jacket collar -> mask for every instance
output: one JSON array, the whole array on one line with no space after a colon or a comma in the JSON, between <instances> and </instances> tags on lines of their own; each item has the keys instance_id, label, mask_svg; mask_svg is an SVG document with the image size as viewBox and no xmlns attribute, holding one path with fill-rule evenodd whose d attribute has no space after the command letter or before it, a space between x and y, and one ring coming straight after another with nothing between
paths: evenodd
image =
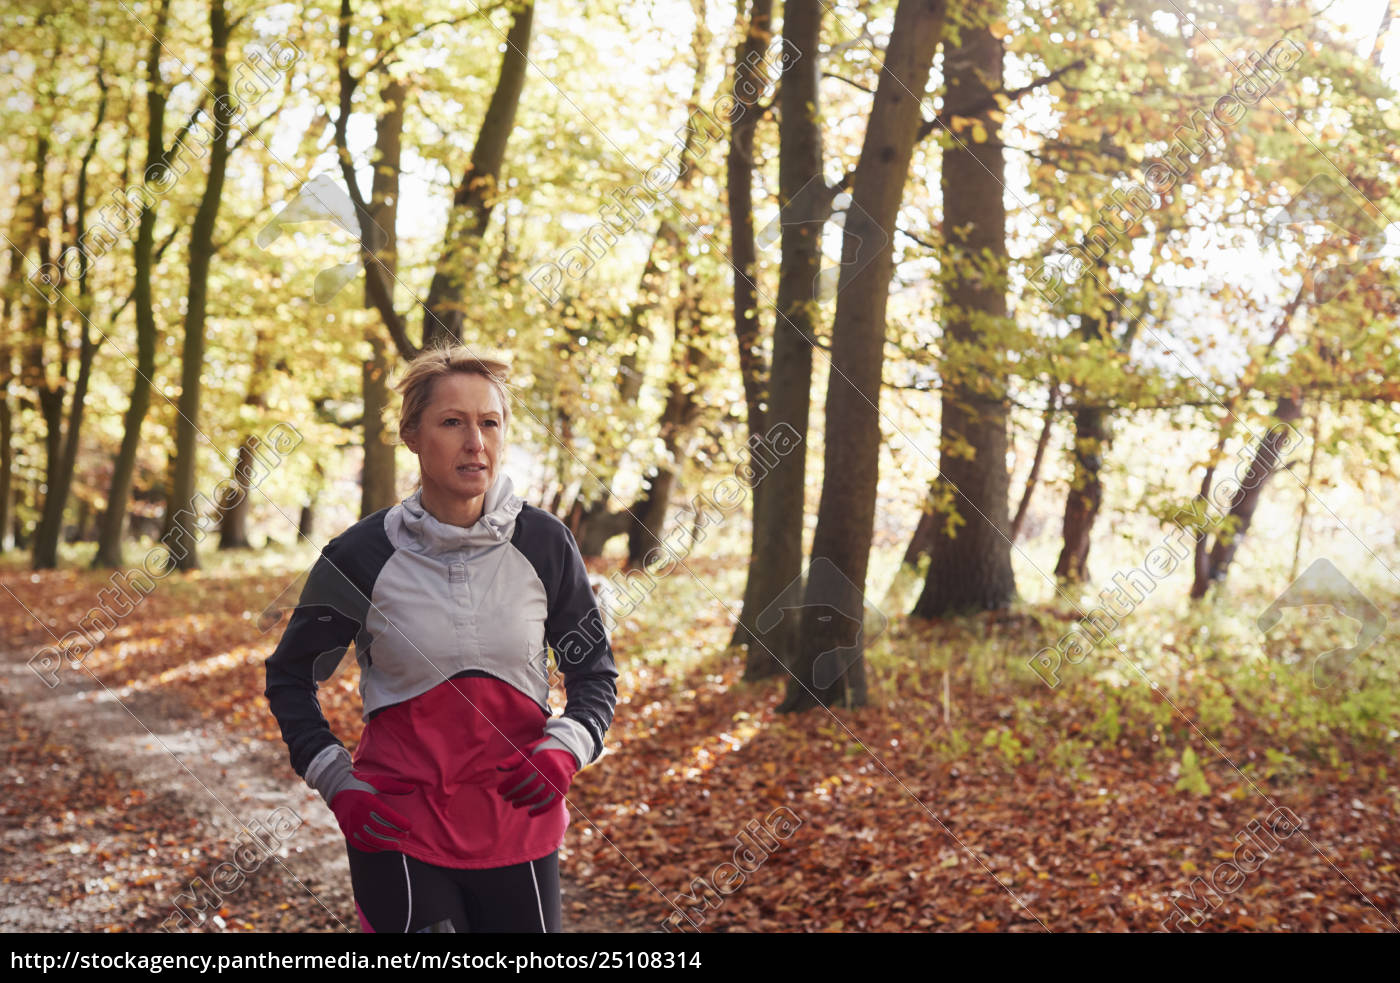
<instances>
[{"instance_id":1,"label":"jacket collar","mask_svg":"<svg viewBox=\"0 0 1400 983\"><path fill-rule=\"evenodd\" d=\"M386 521L391 540L397 548L415 543L419 551L431 555L470 547L487 546L509 540L513 532L515 521L525 502L514 493L512 479L502 471L485 495L482 514L472 526L465 527L443 522L428 512L421 502L421 488L392 508Z\"/></svg>"}]
</instances>

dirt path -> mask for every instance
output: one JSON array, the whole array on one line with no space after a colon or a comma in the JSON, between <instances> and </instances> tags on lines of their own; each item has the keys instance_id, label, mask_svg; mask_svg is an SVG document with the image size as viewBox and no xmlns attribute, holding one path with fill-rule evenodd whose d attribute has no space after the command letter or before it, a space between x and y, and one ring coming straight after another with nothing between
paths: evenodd
<instances>
[{"instance_id":1,"label":"dirt path","mask_svg":"<svg viewBox=\"0 0 1400 983\"><path fill-rule=\"evenodd\" d=\"M333 816L317 794L300 782L288 783L284 748L232 733L157 691L122 695L84 671L62 673L63 683L52 689L25 665L30 651L0 653L0 701L5 727L0 732L0 761L9 795L0 808L0 878L8 902L0 911L0 931L160 931L163 925L184 931L359 931L342 838ZM623 931L627 916L571 884L566 869L562 888L565 932ZM202 877L204 897L196 898L190 884ZM258 852L246 828L271 849Z\"/></svg>"}]
</instances>

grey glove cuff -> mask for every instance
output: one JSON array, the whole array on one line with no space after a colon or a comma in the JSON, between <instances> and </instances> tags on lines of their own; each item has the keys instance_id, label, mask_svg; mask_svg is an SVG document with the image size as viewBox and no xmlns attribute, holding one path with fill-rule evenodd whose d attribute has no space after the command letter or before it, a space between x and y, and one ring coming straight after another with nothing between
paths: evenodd
<instances>
[{"instance_id":1,"label":"grey glove cuff","mask_svg":"<svg viewBox=\"0 0 1400 983\"><path fill-rule=\"evenodd\" d=\"M326 748L315 757L307 768L305 779L309 786L319 792L328 806L339 792L348 789L356 789L374 794L378 791L369 784L355 777L350 752L343 746L337 743Z\"/></svg>"},{"instance_id":2,"label":"grey glove cuff","mask_svg":"<svg viewBox=\"0 0 1400 983\"><path fill-rule=\"evenodd\" d=\"M576 762L576 771L580 766L578 759L577 752L566 744L556 736L551 736L536 747L532 754L537 754L542 751L551 749L562 750L569 752Z\"/></svg>"},{"instance_id":3,"label":"grey glove cuff","mask_svg":"<svg viewBox=\"0 0 1400 983\"><path fill-rule=\"evenodd\" d=\"M540 749L555 747L570 751L573 755L580 770L592 761L593 737L586 727L577 721L570 718L561 716L550 719L544 724L544 735L551 739L540 745Z\"/></svg>"}]
</instances>

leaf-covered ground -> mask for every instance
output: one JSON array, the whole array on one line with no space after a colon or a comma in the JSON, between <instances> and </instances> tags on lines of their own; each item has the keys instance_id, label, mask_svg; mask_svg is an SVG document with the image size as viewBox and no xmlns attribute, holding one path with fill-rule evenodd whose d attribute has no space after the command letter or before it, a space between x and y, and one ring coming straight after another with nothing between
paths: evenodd
<instances>
[{"instance_id":1,"label":"leaf-covered ground","mask_svg":"<svg viewBox=\"0 0 1400 983\"><path fill-rule=\"evenodd\" d=\"M742 655L723 648L731 631L721 606L700 604L678 622L668 597L657 596L620 626L613 639L622 679L608 754L575 779L571 825L562 858L567 931L651 931L687 918L699 931L1150 931L1163 927L1176 897L1195 891L1196 930L1394 931L1400 920L1400 807L1394 778L1395 718L1347 717L1355 726L1300 730L1285 698L1270 703L1245 673L1222 674L1191 658L1171 691L1078 678L1056 691L988 668L988 655L1024 662L1040 629L1028 618L892 625L871 653L869 706L779 716L782 682L741 683ZM95 603L106 578L73 568L33 576L11 564L0 571L4 727L0 750L8 796L0 807L0 853L7 901L0 929L154 931L171 916L174 898L233 854L240 824L286 806L303 820L277 853L225 894L208 930L336 931L357 929L341 840L328 810L295 776L264 700L262 664L280 630L259 631L259 617L292 573L171 575L51 689L24 665L42 645L74 628ZM351 655L321 693L331 727L352 746L360 730L356 673ZM1304 824L1251 859L1236 836L1282 808Z\"/></svg>"}]
</instances>

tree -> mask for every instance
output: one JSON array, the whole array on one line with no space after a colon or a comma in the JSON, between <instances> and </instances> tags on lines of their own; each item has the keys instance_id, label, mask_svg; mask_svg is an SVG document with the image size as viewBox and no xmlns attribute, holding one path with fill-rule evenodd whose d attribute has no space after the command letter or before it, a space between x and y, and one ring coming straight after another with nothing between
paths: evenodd
<instances>
[{"instance_id":1,"label":"tree","mask_svg":"<svg viewBox=\"0 0 1400 983\"><path fill-rule=\"evenodd\" d=\"M885 314L893 266L893 230L921 120L919 107L943 27L946 6L939 0L899 0L853 184L852 205L845 225L825 415L827 429L822 491L810 569L802 596L800 640L782 711L791 712L838 701L851 707L864 704L864 590L874 517L880 437L879 404L885 337Z\"/></svg>"},{"instance_id":2,"label":"tree","mask_svg":"<svg viewBox=\"0 0 1400 983\"><path fill-rule=\"evenodd\" d=\"M1003 195L1005 163L992 96L1003 87L1003 47L996 21L1002 10L997 1L966 4L959 45L946 56L946 103L951 117L971 120L944 151L942 174L946 291L939 474L929 495L946 518L935 526L927 580L912 613L926 618L950 613L1003 608L1017 593L1011 565L1008 508L1006 371L993 355L1007 326L1006 273L1008 266Z\"/></svg>"},{"instance_id":3,"label":"tree","mask_svg":"<svg viewBox=\"0 0 1400 983\"><path fill-rule=\"evenodd\" d=\"M228 58L228 46L231 32L223 0L210 0L209 15L213 105L209 171L191 230L181 370L181 392L177 407L178 419L175 454L172 460L171 488L161 540L168 548L167 569L199 569L197 545L204 535L195 504L201 387L205 350L206 319L210 270L216 250L214 239L230 153L230 131L233 115Z\"/></svg>"},{"instance_id":4,"label":"tree","mask_svg":"<svg viewBox=\"0 0 1400 983\"><path fill-rule=\"evenodd\" d=\"M787 427L796 435L797 449L784 455L765 473L763 493L755 499L753 543L743 606L733 639L749 643L744 679L753 680L772 676L793 658L799 630L793 618L760 624L760 616L774 606L795 606L801 587L807 444L811 395L812 350L816 343L818 280L822 265L821 236L839 187L829 187L823 177L821 117L818 86L821 67L819 49L823 5L813 0L790 0L784 7L783 46L792 56L786 60L779 83L779 196L781 227L781 256L765 427Z\"/></svg>"},{"instance_id":5,"label":"tree","mask_svg":"<svg viewBox=\"0 0 1400 983\"><path fill-rule=\"evenodd\" d=\"M137 332L137 358L130 397L124 418L122 442L115 460L93 565L98 568L115 568L123 566L122 539L143 424L150 406L158 332L152 286L152 274L155 257L155 229L160 198L142 184L137 234L133 249L133 299ZM164 132L168 90L160 70L171 0L161 0L150 29L151 38L146 57L146 86L147 134L145 164L141 172L147 183L158 187L170 179L169 157L183 144L189 123L178 133L172 147L165 145ZM135 205L128 197L126 205Z\"/></svg>"},{"instance_id":6,"label":"tree","mask_svg":"<svg viewBox=\"0 0 1400 983\"><path fill-rule=\"evenodd\" d=\"M393 300L397 283L398 223L402 137L408 89L400 79L388 79L380 96L385 108L378 121L370 206L371 223L366 232L371 251L375 258L375 269L388 273L383 286ZM382 325L371 325L364 331L371 354L364 364L362 388L364 401L363 427L364 467L361 489L360 516L365 517L398 501L396 481L396 436L385 426L384 419L392 398L388 380L393 363L390 346ZM374 307L367 281L364 302L366 308Z\"/></svg>"},{"instance_id":7,"label":"tree","mask_svg":"<svg viewBox=\"0 0 1400 983\"><path fill-rule=\"evenodd\" d=\"M525 79L534 12L532 0L513 8L498 78L470 160L455 188L445 237L423 308L422 346L416 345L408 337L404 317L395 309L390 271L378 263L374 252L373 214L354 174L354 163L348 147L348 129L354 96L365 76L355 77L351 69L349 49L353 18L351 0L341 0L337 39L339 105L335 123L335 142L339 155L342 176L359 222L367 292L403 358L410 360L426 347L461 341L463 291L468 264L482 238L499 194L497 187ZM397 41L370 68L377 70L385 65Z\"/></svg>"},{"instance_id":8,"label":"tree","mask_svg":"<svg viewBox=\"0 0 1400 983\"><path fill-rule=\"evenodd\" d=\"M730 117L730 141L727 159L727 190L730 227L730 261L733 268L733 314L739 353L739 368L743 384L750 449L749 466L757 476L764 470L754 441L766 432L768 367L761 346L761 332L753 204L754 141L761 112L758 101L769 85L764 55L772 35L772 0L751 0L747 27L735 53L735 100ZM772 660L756 653L750 625L745 623L744 612L754 613L759 607L751 588L758 584L751 576L760 553L760 524L754 520L743 604L729 645L750 645L749 669L758 676L776 669ZM767 483L761 480L751 482L752 511L756 520Z\"/></svg>"}]
</instances>

